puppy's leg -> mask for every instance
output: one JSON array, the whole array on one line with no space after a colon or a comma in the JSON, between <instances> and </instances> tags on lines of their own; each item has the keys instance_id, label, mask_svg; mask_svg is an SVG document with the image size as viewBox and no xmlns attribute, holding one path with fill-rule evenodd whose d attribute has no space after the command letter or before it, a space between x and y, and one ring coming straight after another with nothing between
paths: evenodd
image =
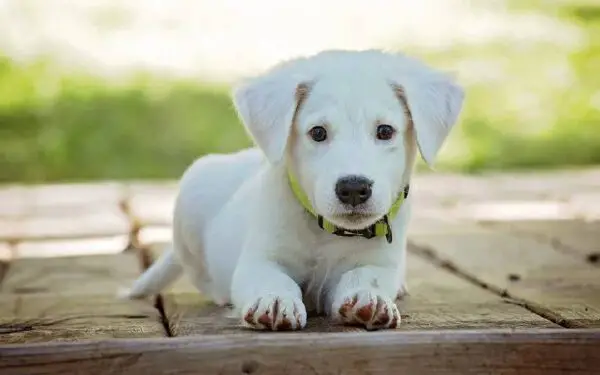
<instances>
[{"instance_id":1,"label":"puppy's leg","mask_svg":"<svg viewBox=\"0 0 600 375\"><path fill-rule=\"evenodd\" d=\"M407 283L406 276L406 252L404 251L403 259L400 264L399 275L400 273L399 282L399 286L397 290L396 299L402 301L408 299L410 295L409 290Z\"/></svg>"},{"instance_id":2,"label":"puppy's leg","mask_svg":"<svg viewBox=\"0 0 600 375\"><path fill-rule=\"evenodd\" d=\"M354 325L362 325L369 329L395 328L400 322L400 314L395 302L398 290L398 270L394 268L388 268L373 266L364 266L350 270L343 274L333 291L333 302L331 308L331 315L334 321Z\"/></svg>"},{"instance_id":3,"label":"puppy's leg","mask_svg":"<svg viewBox=\"0 0 600 375\"><path fill-rule=\"evenodd\" d=\"M234 305L241 308L242 324L247 327L262 330L298 330L303 328L306 324L307 315L305 306L302 301L302 292L298 285L284 270L280 265L268 260L251 260L246 259L240 259L233 277L232 288L232 296Z\"/></svg>"}]
</instances>

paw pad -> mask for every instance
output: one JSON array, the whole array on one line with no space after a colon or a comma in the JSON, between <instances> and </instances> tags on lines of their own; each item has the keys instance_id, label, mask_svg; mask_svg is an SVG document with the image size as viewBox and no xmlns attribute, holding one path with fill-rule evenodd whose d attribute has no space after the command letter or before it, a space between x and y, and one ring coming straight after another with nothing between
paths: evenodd
<instances>
[{"instance_id":1,"label":"paw pad","mask_svg":"<svg viewBox=\"0 0 600 375\"><path fill-rule=\"evenodd\" d=\"M246 312L243 317L243 324L250 328L262 330L285 331L300 329L304 327L306 323L306 314L304 306L301 301L296 301L292 299L286 299L278 297L262 297L250 307L245 309Z\"/></svg>"},{"instance_id":2,"label":"paw pad","mask_svg":"<svg viewBox=\"0 0 600 375\"><path fill-rule=\"evenodd\" d=\"M337 311L338 314L337 319L343 323L351 325L361 325L368 329L396 328L400 320L400 314L396 305L391 299L368 292L359 292L351 297L345 299Z\"/></svg>"}]
</instances>

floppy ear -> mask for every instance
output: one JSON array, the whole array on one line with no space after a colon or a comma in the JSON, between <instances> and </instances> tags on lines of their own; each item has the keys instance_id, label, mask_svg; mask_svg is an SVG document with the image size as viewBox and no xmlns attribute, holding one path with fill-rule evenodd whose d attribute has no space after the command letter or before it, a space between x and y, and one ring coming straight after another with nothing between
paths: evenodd
<instances>
[{"instance_id":1,"label":"floppy ear","mask_svg":"<svg viewBox=\"0 0 600 375\"><path fill-rule=\"evenodd\" d=\"M271 163L278 163L283 159L295 114L299 101L306 93L308 88L299 77L291 72L279 72L275 71L250 80L236 88L233 93L233 102L239 116L247 130L257 145L263 152Z\"/></svg>"},{"instance_id":2,"label":"floppy ear","mask_svg":"<svg viewBox=\"0 0 600 375\"><path fill-rule=\"evenodd\" d=\"M441 74L426 74L422 79L414 77L409 84L399 89L405 96L405 103L412 118L419 149L422 157L429 166L433 165L440 149L457 120L462 108L464 99L464 90L449 77Z\"/></svg>"}]
</instances>

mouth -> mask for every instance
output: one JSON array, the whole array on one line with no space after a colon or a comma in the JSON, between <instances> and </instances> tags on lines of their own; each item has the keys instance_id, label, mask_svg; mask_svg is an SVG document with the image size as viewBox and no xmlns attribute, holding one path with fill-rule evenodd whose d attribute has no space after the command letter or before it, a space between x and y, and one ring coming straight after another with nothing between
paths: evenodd
<instances>
[{"instance_id":1,"label":"mouth","mask_svg":"<svg viewBox=\"0 0 600 375\"><path fill-rule=\"evenodd\" d=\"M336 222L347 229L358 230L368 227L374 223L379 219L379 215L370 212L356 211L352 211L348 212L336 214L332 219Z\"/></svg>"},{"instance_id":2,"label":"mouth","mask_svg":"<svg viewBox=\"0 0 600 375\"><path fill-rule=\"evenodd\" d=\"M350 221L362 221L367 220L375 216L376 215L370 214L372 213L356 212L348 212L350 213L346 213L338 215L339 218Z\"/></svg>"}]
</instances>

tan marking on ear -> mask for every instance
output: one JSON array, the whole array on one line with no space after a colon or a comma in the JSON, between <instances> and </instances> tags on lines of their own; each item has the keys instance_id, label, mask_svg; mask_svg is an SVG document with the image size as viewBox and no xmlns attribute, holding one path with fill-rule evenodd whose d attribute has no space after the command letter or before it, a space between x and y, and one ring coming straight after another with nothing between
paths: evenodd
<instances>
[{"instance_id":1,"label":"tan marking on ear","mask_svg":"<svg viewBox=\"0 0 600 375\"><path fill-rule=\"evenodd\" d=\"M405 91L403 87L399 85L393 84L392 86L403 108L407 122L407 126L404 139L406 167L403 177L404 183L408 183L411 179L416 160L417 148L417 144L414 132L414 125L411 111L407 100Z\"/></svg>"},{"instance_id":2,"label":"tan marking on ear","mask_svg":"<svg viewBox=\"0 0 600 375\"><path fill-rule=\"evenodd\" d=\"M403 180L405 184L410 182L414 169L416 161L417 150L417 146L416 139L414 133L414 127L410 126L406 129L404 140L406 165L403 177Z\"/></svg>"},{"instance_id":3,"label":"tan marking on ear","mask_svg":"<svg viewBox=\"0 0 600 375\"><path fill-rule=\"evenodd\" d=\"M406 117L408 126L412 128L414 126L412 114L406 97L406 93L403 87L399 85L394 84L392 86L394 90L397 97L401 103L402 106Z\"/></svg>"},{"instance_id":4,"label":"tan marking on ear","mask_svg":"<svg viewBox=\"0 0 600 375\"><path fill-rule=\"evenodd\" d=\"M292 119L291 130L288 139L287 149L290 150L296 142L297 135L296 128L296 123L298 115L302 105L305 101L309 93L311 88L309 83L304 82L297 85L295 95L296 105Z\"/></svg>"},{"instance_id":5,"label":"tan marking on ear","mask_svg":"<svg viewBox=\"0 0 600 375\"><path fill-rule=\"evenodd\" d=\"M308 94L310 88L308 83L301 83L297 86L295 95L296 101L296 107L297 105L296 112L302 103Z\"/></svg>"}]
</instances>

